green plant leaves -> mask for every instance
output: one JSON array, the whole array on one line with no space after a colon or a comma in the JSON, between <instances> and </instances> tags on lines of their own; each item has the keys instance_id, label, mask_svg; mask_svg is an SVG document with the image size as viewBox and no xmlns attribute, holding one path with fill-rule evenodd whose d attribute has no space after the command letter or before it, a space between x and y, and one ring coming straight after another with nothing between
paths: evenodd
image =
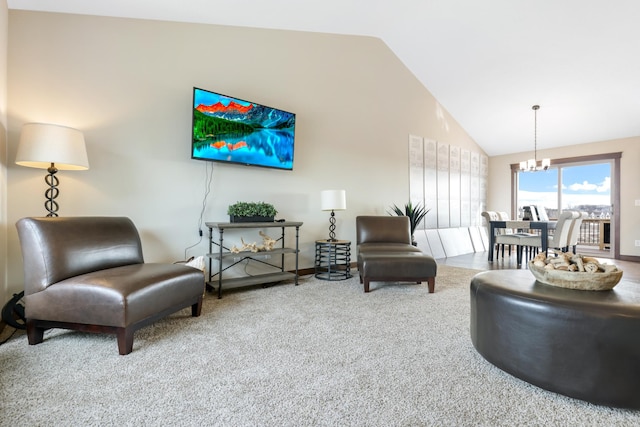
<instances>
[{"instance_id":1,"label":"green plant leaves","mask_svg":"<svg viewBox=\"0 0 640 427\"><path fill-rule=\"evenodd\" d=\"M405 216L409 217L410 221L411 231L412 236L418 225L424 218L430 209L427 209L419 203L414 206L411 202L406 203L403 210L395 204L391 207L391 212L388 212L390 215Z\"/></svg>"},{"instance_id":2,"label":"green plant leaves","mask_svg":"<svg viewBox=\"0 0 640 427\"><path fill-rule=\"evenodd\" d=\"M227 212L228 215L239 216L252 216L275 217L277 211L273 205L268 203L262 202L237 202L234 204L229 206Z\"/></svg>"}]
</instances>

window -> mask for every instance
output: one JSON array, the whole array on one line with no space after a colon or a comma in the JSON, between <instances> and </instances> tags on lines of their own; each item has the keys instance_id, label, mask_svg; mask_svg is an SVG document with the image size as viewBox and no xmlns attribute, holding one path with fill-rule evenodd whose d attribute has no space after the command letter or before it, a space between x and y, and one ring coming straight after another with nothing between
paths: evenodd
<instances>
[{"instance_id":1,"label":"window","mask_svg":"<svg viewBox=\"0 0 640 427\"><path fill-rule=\"evenodd\" d=\"M572 166L566 166L561 168L561 172L562 182L560 195L562 210L569 209L577 210L588 213L591 218L609 218L611 214L611 162Z\"/></svg>"},{"instance_id":2,"label":"window","mask_svg":"<svg viewBox=\"0 0 640 427\"><path fill-rule=\"evenodd\" d=\"M523 213L523 207L532 205L539 206L544 206L550 218L557 218L558 210L558 168L550 168L549 170L536 172L518 172L517 204L518 208L518 217L522 219Z\"/></svg>"},{"instance_id":3,"label":"window","mask_svg":"<svg viewBox=\"0 0 640 427\"><path fill-rule=\"evenodd\" d=\"M557 218L561 211L569 209L587 212L593 218L608 218L611 214L611 162L602 163L593 163L553 167L546 171L530 172L518 172L517 202L518 214L522 216L523 206L535 205L545 207L550 218Z\"/></svg>"}]
</instances>

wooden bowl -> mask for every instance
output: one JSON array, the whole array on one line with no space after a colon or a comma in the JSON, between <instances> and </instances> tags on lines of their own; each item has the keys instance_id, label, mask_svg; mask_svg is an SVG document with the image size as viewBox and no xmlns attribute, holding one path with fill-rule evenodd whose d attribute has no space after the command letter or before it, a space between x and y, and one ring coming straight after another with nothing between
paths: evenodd
<instances>
[{"instance_id":1,"label":"wooden bowl","mask_svg":"<svg viewBox=\"0 0 640 427\"><path fill-rule=\"evenodd\" d=\"M529 269L537 280L542 283L558 287L581 290L600 291L610 290L617 285L621 279L623 274L623 270L618 270L606 273L602 272L595 273L579 272L574 272L562 270L550 270L534 265L531 260L528 264Z\"/></svg>"}]
</instances>

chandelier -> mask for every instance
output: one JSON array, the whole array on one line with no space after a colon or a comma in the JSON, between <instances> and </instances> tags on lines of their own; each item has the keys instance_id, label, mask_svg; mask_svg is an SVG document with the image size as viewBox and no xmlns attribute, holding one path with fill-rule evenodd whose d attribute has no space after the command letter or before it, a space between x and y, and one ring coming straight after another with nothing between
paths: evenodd
<instances>
[{"instance_id":1,"label":"chandelier","mask_svg":"<svg viewBox=\"0 0 640 427\"><path fill-rule=\"evenodd\" d=\"M519 163L520 167L520 171L526 172L528 171L533 172L537 171L546 170L550 167L550 159L547 158L542 160L540 165L538 165L537 154L537 111L540 107L539 105L535 105L531 107L534 111L534 158L526 161L522 161Z\"/></svg>"}]
</instances>

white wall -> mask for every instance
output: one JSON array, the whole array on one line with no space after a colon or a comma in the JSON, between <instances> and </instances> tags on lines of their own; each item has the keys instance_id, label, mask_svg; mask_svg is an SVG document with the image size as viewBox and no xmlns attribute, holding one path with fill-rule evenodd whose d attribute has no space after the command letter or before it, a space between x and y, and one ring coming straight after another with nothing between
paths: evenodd
<instances>
[{"instance_id":1,"label":"white wall","mask_svg":"<svg viewBox=\"0 0 640 427\"><path fill-rule=\"evenodd\" d=\"M617 152L623 152L620 161L620 188L621 206L619 206L620 218L620 240L619 244L621 256L640 256L640 248L634 246L634 240L640 240L640 207L634 205L635 200L640 200L640 169L637 164L640 159L640 137L622 139L555 148L556 149L538 150L538 158L565 158ZM489 177L488 206L491 210L502 210L510 213L511 207L510 191L507 191L506 185L510 186L511 178L510 165L530 157L531 153L520 153L502 156L490 157Z\"/></svg>"},{"instance_id":2,"label":"white wall","mask_svg":"<svg viewBox=\"0 0 640 427\"><path fill-rule=\"evenodd\" d=\"M300 268L313 267L314 240L328 236L328 213L320 211L320 190L344 187L347 191L347 210L337 213L337 237L355 241L355 215L384 213L391 204L404 204L408 199L408 137L411 133L483 153L457 123L381 41L375 38L33 12L9 11L8 124L9 159L8 220L10 286L21 289L22 265L14 222L22 216L44 215L44 171L16 166L13 162L22 124L34 121L67 125L84 131L91 168L88 172L60 172L60 215L125 215L131 217L141 231L147 261L171 261L183 259L185 248L198 242L197 228L205 186L205 163L190 159L191 92L193 85L297 113L296 144L294 172L215 164L212 188L203 217L204 221L227 221L226 206L237 201L268 201L280 211L279 217L302 222ZM201 255L208 250L204 240L186 255Z\"/></svg>"}]
</instances>

